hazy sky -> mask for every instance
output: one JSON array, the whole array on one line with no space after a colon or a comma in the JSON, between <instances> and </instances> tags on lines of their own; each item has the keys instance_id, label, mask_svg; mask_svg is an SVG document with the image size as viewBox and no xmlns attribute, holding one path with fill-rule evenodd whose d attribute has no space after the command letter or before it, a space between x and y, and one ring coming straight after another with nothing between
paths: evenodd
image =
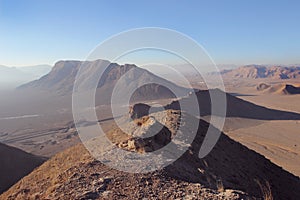
<instances>
[{"instance_id":1,"label":"hazy sky","mask_svg":"<svg viewBox=\"0 0 300 200\"><path fill-rule=\"evenodd\" d=\"M229 0L193 1L155 1L129 0L125 1L57 0L0 0L0 64L13 66L40 64L53 64L60 59L85 59L88 55L100 42L113 35L129 29L143 27L161 27L173 29L189 35L205 48L217 64L248 64L252 63L263 64L268 63L289 64L300 63L300 1L250 0L239 0L233 1Z\"/></svg>"}]
</instances>

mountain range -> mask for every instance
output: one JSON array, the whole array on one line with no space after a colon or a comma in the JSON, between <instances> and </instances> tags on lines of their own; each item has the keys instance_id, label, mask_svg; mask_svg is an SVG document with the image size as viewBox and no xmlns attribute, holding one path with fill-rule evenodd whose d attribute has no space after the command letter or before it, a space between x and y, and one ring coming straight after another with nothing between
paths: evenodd
<instances>
[{"instance_id":1,"label":"mountain range","mask_svg":"<svg viewBox=\"0 0 300 200\"><path fill-rule=\"evenodd\" d=\"M247 66L243 66L233 69L229 69L223 70L219 72L214 72L210 73L210 75L214 75L219 74L223 76L223 78L233 79L238 78L259 79L269 78L274 79L291 79L300 78L300 66L277 66L255 65L245 65Z\"/></svg>"},{"instance_id":2,"label":"mountain range","mask_svg":"<svg viewBox=\"0 0 300 200\"><path fill-rule=\"evenodd\" d=\"M4 87L8 86L15 87L21 84L37 79L46 74L51 70L51 66L47 65L26 66L22 67L9 67L1 65L0 68L0 86Z\"/></svg>"}]
</instances>

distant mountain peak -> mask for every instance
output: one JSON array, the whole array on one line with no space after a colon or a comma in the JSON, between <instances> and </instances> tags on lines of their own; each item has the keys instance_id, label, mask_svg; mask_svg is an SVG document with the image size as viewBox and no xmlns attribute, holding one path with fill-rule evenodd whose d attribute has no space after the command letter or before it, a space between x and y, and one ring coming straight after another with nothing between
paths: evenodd
<instances>
[{"instance_id":1,"label":"distant mountain peak","mask_svg":"<svg viewBox=\"0 0 300 200\"><path fill-rule=\"evenodd\" d=\"M51 67L52 66L46 65L25 66L23 67L9 67L1 65L0 66L0 87L3 88L10 87L8 88L13 87L13 88L17 86L25 83L39 78L50 71Z\"/></svg>"}]
</instances>

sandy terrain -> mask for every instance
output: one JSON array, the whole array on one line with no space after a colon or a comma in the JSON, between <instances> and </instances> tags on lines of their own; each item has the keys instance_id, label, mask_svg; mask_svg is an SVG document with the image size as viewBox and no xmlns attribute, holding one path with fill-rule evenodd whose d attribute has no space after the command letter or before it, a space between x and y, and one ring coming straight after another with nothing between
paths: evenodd
<instances>
[{"instance_id":1,"label":"sandy terrain","mask_svg":"<svg viewBox=\"0 0 300 200\"><path fill-rule=\"evenodd\" d=\"M239 98L267 107L271 108L276 109L294 112L300 113L300 107L299 103L300 99L300 95L277 95L269 94L271 95L263 94L262 95L250 96L239 96Z\"/></svg>"},{"instance_id":2,"label":"sandy terrain","mask_svg":"<svg viewBox=\"0 0 300 200\"><path fill-rule=\"evenodd\" d=\"M250 148L265 156L277 165L281 166L288 171L300 177L300 131L300 120L271 120L267 121L263 120L259 120L235 118L227 118L224 130L226 134ZM234 93L240 98L253 103L269 108L278 110L295 112L300 113L300 95L265 94L261 93L255 89L255 86L261 82L265 82L273 84L284 83L284 81L276 81L278 82L262 80L247 81L241 81L242 88L232 85L227 86L229 92ZM294 80L286 83L297 85L298 81Z\"/></svg>"},{"instance_id":3,"label":"sandy terrain","mask_svg":"<svg viewBox=\"0 0 300 200\"><path fill-rule=\"evenodd\" d=\"M268 121L270 122L265 122L256 126L242 128L227 132L229 136L245 145L250 148L262 154L268 158L273 162L294 174L300 177L300 170L299 166L300 162L300 133L299 135L300 121Z\"/></svg>"}]
</instances>

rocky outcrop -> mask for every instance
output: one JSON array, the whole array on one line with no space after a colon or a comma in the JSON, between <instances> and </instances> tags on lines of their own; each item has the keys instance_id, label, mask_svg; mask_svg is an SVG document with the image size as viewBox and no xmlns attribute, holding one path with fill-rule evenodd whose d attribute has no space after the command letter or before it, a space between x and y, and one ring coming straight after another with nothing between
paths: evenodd
<instances>
[{"instance_id":1,"label":"rocky outcrop","mask_svg":"<svg viewBox=\"0 0 300 200\"><path fill-rule=\"evenodd\" d=\"M159 149L163 147L169 143L171 141L172 135L171 131L166 127L164 126L153 117L145 116L139 119L135 119L132 123L138 127L132 126L130 128L126 128L126 130L130 133L130 138L117 144L119 147L130 151L136 151L142 153L147 152L151 152Z\"/></svg>"},{"instance_id":2,"label":"rocky outcrop","mask_svg":"<svg viewBox=\"0 0 300 200\"><path fill-rule=\"evenodd\" d=\"M132 119L136 119L140 118L144 116L147 116L149 113L149 111L151 107L149 105L141 103L137 103L139 104L134 104L134 105L129 107L129 117Z\"/></svg>"}]
</instances>

